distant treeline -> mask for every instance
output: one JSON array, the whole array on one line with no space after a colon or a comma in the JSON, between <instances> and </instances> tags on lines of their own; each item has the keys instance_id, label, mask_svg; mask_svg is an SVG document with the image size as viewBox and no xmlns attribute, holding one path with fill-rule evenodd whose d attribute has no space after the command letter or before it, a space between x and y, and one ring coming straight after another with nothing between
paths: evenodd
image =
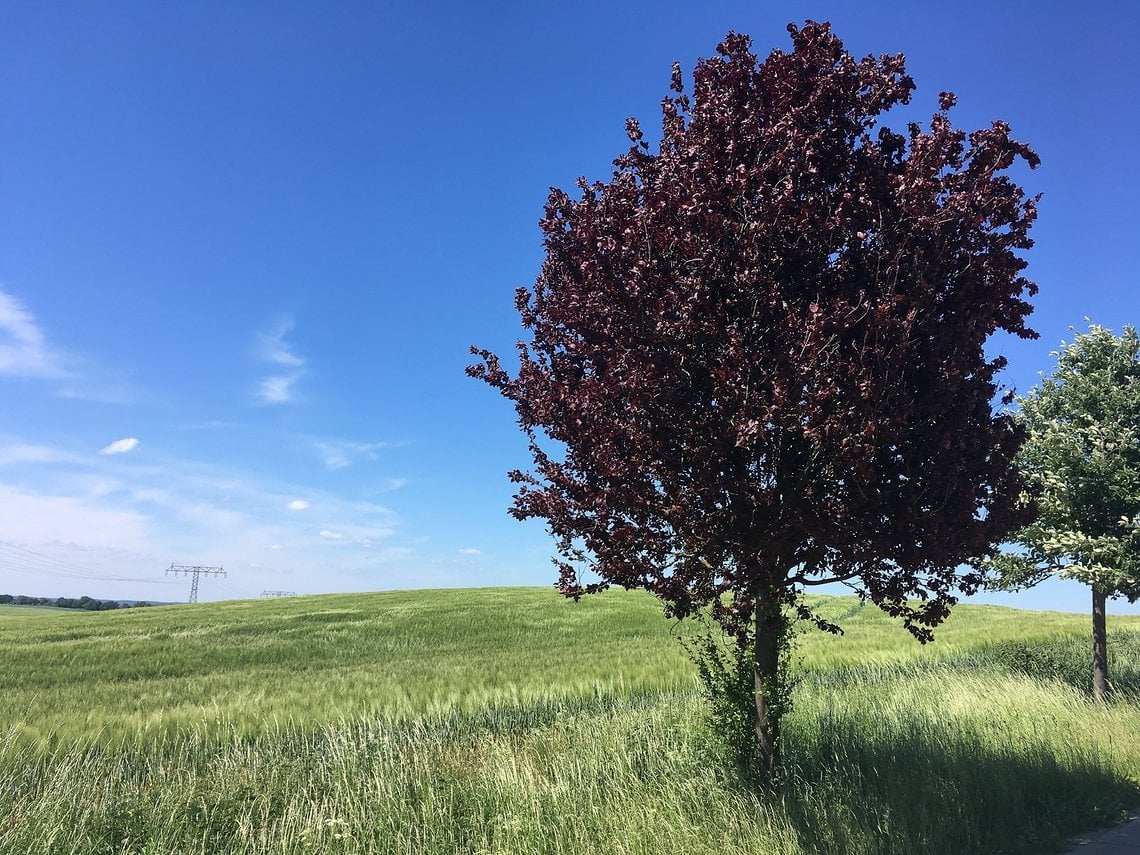
<instances>
[{"instance_id":1,"label":"distant treeline","mask_svg":"<svg viewBox=\"0 0 1140 855\"><path fill-rule=\"evenodd\" d=\"M145 607L153 604L143 601L130 601L100 600L85 596L77 598L61 597L57 598L37 597L21 595L0 594L0 605L46 606L59 608L95 611L113 610L122 608Z\"/></svg>"}]
</instances>

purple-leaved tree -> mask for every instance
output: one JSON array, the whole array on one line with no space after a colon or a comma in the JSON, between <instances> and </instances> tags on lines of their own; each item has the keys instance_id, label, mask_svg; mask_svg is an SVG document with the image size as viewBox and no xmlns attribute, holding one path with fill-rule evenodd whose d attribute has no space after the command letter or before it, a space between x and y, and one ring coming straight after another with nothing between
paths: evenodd
<instances>
[{"instance_id":1,"label":"purple-leaved tree","mask_svg":"<svg viewBox=\"0 0 1140 855\"><path fill-rule=\"evenodd\" d=\"M529 338L519 343L520 368L513 377L491 351L471 348L481 361L467 369L513 401L534 455L533 470L510 473L519 488L511 512L517 519L544 518L558 543L561 592L575 598L613 585L650 590L679 618L708 605L753 661L755 700L750 723L756 759L763 770L778 762L779 704L774 704L788 619L816 619L802 597L807 587L844 581L927 641L960 592L971 593L984 581L980 564L1030 513L1017 500L1022 486L1012 461L1025 437L1010 417L992 410L1004 359L987 359L982 344L998 329L1033 338L1025 323L1035 285L1022 276L1036 204L1005 173L1019 158L1036 167L1039 158L1001 122L966 135L947 118L955 96L944 92L929 126L898 133L877 124L881 113L909 101L914 86L901 55L854 59L824 22L789 27L794 48L759 62L746 35L731 34L695 69L690 99L676 64L655 153L632 118L626 125L631 144L608 182L579 181L577 196L553 188L541 222L547 256L533 288L517 290L516 304Z\"/></svg>"}]
</instances>

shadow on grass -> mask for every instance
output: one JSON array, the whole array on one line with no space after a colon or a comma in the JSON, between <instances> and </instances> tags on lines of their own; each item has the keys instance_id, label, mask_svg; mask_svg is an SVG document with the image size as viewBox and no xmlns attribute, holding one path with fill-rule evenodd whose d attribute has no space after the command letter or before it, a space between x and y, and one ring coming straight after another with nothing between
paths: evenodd
<instances>
[{"instance_id":1,"label":"shadow on grass","mask_svg":"<svg viewBox=\"0 0 1140 855\"><path fill-rule=\"evenodd\" d=\"M810 735L789 733L786 745L787 780L771 796L796 830L804 851L827 855L905 855L970 855L974 853L1040 853L1064 851L1063 841L1080 832L1124 818L1128 808L1140 802L1140 788L1135 781L1072 755L1062 762L1044 745L987 746L969 732L934 731L928 724L884 723L879 732L870 735L858 727L858 721L819 721L819 731Z\"/></svg>"}]
</instances>

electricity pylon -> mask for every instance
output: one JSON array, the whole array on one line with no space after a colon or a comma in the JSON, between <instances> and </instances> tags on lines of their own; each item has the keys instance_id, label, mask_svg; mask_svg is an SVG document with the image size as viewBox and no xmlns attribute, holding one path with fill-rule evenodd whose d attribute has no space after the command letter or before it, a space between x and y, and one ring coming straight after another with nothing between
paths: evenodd
<instances>
[{"instance_id":1,"label":"electricity pylon","mask_svg":"<svg viewBox=\"0 0 1140 855\"><path fill-rule=\"evenodd\" d=\"M227 576L222 567L189 566L172 564L165 573L177 575L182 574L191 576L191 589L188 603L194 603L198 601L199 575Z\"/></svg>"}]
</instances>

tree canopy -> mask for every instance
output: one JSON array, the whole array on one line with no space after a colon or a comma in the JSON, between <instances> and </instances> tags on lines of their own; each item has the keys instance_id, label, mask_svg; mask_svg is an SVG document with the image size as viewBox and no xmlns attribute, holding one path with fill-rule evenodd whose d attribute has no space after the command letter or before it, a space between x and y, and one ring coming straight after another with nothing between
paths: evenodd
<instances>
[{"instance_id":1,"label":"tree canopy","mask_svg":"<svg viewBox=\"0 0 1140 855\"><path fill-rule=\"evenodd\" d=\"M1037 519L1010 538L1019 551L998 555L993 563L1005 587L1024 588L1052 575L1079 581L1093 588L1094 636L1094 693L1102 699L1107 689L1107 658L1104 622L1104 599L1122 597L1134 601L1140 597L1140 340L1134 327L1126 327L1120 336L1101 326L1091 325L1087 333L1077 334L1071 343L1062 343L1054 373L1019 401L1020 420L1029 433L1018 459L1027 480L1028 494L1038 511Z\"/></svg>"},{"instance_id":2,"label":"tree canopy","mask_svg":"<svg viewBox=\"0 0 1140 855\"><path fill-rule=\"evenodd\" d=\"M626 123L631 144L607 182L579 181L577 196L552 188L541 223L546 256L535 285L517 291L516 305L529 338L518 345L519 369L514 376L486 349L468 370L513 401L533 454L534 470L510 473L519 487L511 512L517 519L543 518L558 541L560 589L573 598L613 585L648 588L680 618L710 603L724 625L739 635L755 632L758 717L764 720L764 685L775 671L782 608L812 619L800 596L805 587L840 580L900 619L923 641L948 612L958 590L971 592L984 581L980 563L1008 533L1028 520L1014 459L1024 435L1011 416L992 412L1003 358L986 359L982 344L998 329L1025 337L1034 285L1022 275L1036 205L1005 172L1020 158L1035 167L1039 158L1000 121L966 135L949 122L955 96L944 92L927 129L911 123L902 134L878 124L883 113L910 100L914 86L901 55L853 58L825 22L789 27L793 48L759 61L747 36L731 33L694 71L691 99L675 64L656 153L633 118Z\"/></svg>"}]
</instances>

